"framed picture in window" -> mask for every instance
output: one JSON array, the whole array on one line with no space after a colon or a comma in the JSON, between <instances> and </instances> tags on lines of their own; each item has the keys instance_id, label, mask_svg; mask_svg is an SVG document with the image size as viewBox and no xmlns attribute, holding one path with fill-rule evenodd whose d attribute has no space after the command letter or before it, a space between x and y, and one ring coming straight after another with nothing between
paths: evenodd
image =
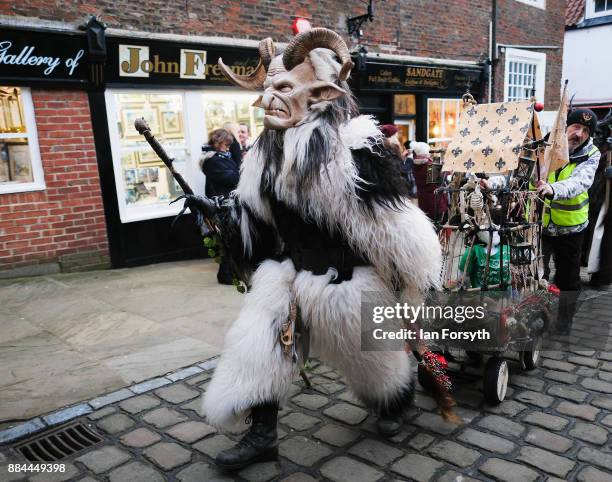
<instances>
[{"instance_id":1,"label":"framed picture in window","mask_svg":"<svg viewBox=\"0 0 612 482\"><path fill-rule=\"evenodd\" d=\"M162 165L162 162L157 155L152 149L147 149L138 153L138 166L147 165Z\"/></svg>"},{"instance_id":2,"label":"framed picture in window","mask_svg":"<svg viewBox=\"0 0 612 482\"><path fill-rule=\"evenodd\" d=\"M0 143L0 182L6 182L10 181L9 161L8 152L8 144L4 143Z\"/></svg>"},{"instance_id":3,"label":"framed picture in window","mask_svg":"<svg viewBox=\"0 0 612 482\"><path fill-rule=\"evenodd\" d=\"M166 135L181 134L182 128L181 113L179 112L166 110L161 112L161 116L162 132Z\"/></svg>"},{"instance_id":4,"label":"framed picture in window","mask_svg":"<svg viewBox=\"0 0 612 482\"><path fill-rule=\"evenodd\" d=\"M32 168L30 159L28 143L23 144L9 144L8 147L9 158L11 177L13 181L20 182L32 182L33 180Z\"/></svg>"},{"instance_id":5,"label":"framed picture in window","mask_svg":"<svg viewBox=\"0 0 612 482\"><path fill-rule=\"evenodd\" d=\"M159 114L157 107L137 108L139 107L124 107L121 111L122 115L121 115L123 127L122 131L124 139L142 139L142 137L136 130L134 126L134 121L139 118L144 118L154 135L159 135L160 131Z\"/></svg>"},{"instance_id":6,"label":"framed picture in window","mask_svg":"<svg viewBox=\"0 0 612 482\"><path fill-rule=\"evenodd\" d=\"M124 171L124 175L125 183L129 185L133 184L136 182L137 176L136 169L125 169Z\"/></svg>"},{"instance_id":7,"label":"framed picture in window","mask_svg":"<svg viewBox=\"0 0 612 482\"><path fill-rule=\"evenodd\" d=\"M395 115L416 115L416 102L414 94L398 94L394 96L394 111Z\"/></svg>"},{"instance_id":8,"label":"framed picture in window","mask_svg":"<svg viewBox=\"0 0 612 482\"><path fill-rule=\"evenodd\" d=\"M248 101L237 102L237 116L239 120L244 121L244 120L248 121L250 118L250 106Z\"/></svg>"}]
</instances>

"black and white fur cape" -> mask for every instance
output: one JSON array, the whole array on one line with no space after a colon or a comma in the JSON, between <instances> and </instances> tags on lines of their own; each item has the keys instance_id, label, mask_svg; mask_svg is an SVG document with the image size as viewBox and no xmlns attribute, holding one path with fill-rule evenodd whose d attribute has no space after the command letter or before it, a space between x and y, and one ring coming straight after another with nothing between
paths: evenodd
<instances>
[{"instance_id":1,"label":"black and white fur cape","mask_svg":"<svg viewBox=\"0 0 612 482\"><path fill-rule=\"evenodd\" d=\"M407 300L418 304L425 290L437 286L440 272L441 254L439 242L431 223L422 211L404 199L398 184L399 170L394 169L382 144L381 132L369 116L358 116L326 132L321 142L328 142L334 155L317 163L310 140L320 124L316 121L286 130L276 161L265 157L271 150L265 145L275 133L261 138L243 160L240 182L233 198L237 237L242 257L255 265L242 310L226 335L224 351L203 399L203 411L210 424L228 431L245 429L243 422L251 407L262 402L277 401L282 404L296 375L296 365L283 355L278 339L281 325L287 320L290 301L294 296L300 308L303 321L310 329L311 352L343 374L354 392L370 407L379 408L397 400L410 384L410 358L403 351L361 351L361 296L364 291L387 291L400 289ZM330 284L331 274L317 276L306 270L296 272L291 260L272 256L271 248L277 249L282 240L274 239L276 222L269 201L269 193L305 218L340 234L355 251L368 259L372 266L355 266L352 278L339 284Z\"/></svg>"}]
</instances>

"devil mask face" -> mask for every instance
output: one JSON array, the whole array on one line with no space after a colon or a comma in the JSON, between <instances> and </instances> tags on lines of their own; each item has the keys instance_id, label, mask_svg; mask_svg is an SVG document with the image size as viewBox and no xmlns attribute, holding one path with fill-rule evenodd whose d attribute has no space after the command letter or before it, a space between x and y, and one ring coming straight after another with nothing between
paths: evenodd
<instances>
[{"instance_id":1,"label":"devil mask face","mask_svg":"<svg viewBox=\"0 0 612 482\"><path fill-rule=\"evenodd\" d=\"M263 94L253 105L265 109L264 126L269 129L282 130L293 127L310 118L309 114L319 111L330 101L348 93L336 83L347 79L353 65L346 45L340 36L330 30L319 28L300 34L294 38L282 55L275 56L275 48L271 39L265 39L259 44L260 62L254 73L249 76L237 76L219 60L219 64L226 78L235 84L248 89L264 88ZM334 59L334 54L338 56L341 64Z\"/></svg>"}]
</instances>

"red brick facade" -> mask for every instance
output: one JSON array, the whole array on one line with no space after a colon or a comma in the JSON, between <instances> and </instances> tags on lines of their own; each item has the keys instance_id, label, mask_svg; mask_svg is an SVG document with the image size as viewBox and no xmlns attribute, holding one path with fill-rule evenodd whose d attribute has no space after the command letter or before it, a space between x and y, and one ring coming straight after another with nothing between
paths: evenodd
<instances>
[{"instance_id":1,"label":"red brick facade","mask_svg":"<svg viewBox=\"0 0 612 482\"><path fill-rule=\"evenodd\" d=\"M0 2L0 14L84 23L88 15L97 14L109 27L152 32L259 39L270 36L279 41L288 41L292 35L290 24L295 15L306 17L315 25L328 27L345 34L347 17L365 14L365 3L355 0L323 0L316 2L297 1L255 0L228 1L218 0L198 1L194 0L180 1L151 0L135 7L132 2L121 0L46 2L38 0L22 0L18 2ZM489 32L493 1L489 0L455 0L448 2L437 2L430 0L388 0L384 2L374 1L375 20L364 24L364 42L370 51L428 57L478 61L488 58ZM497 0L497 43L563 46L566 0L546 0L545 10L514 0ZM546 109L553 109L557 107L561 77L562 49L556 50L540 50L547 54L546 95ZM503 99L504 58L502 53L496 66L495 99Z\"/></svg>"},{"instance_id":2,"label":"red brick facade","mask_svg":"<svg viewBox=\"0 0 612 482\"><path fill-rule=\"evenodd\" d=\"M71 263L70 258L77 253L91 264L104 264L108 259L108 245L93 135L91 125L89 104L86 93L70 91L46 91L32 89L32 93L42 162L46 187L44 191L9 194L0 194L0 271L28 265L62 261L65 269L70 269ZM88 264L80 261L81 266Z\"/></svg>"},{"instance_id":3,"label":"red brick facade","mask_svg":"<svg viewBox=\"0 0 612 482\"><path fill-rule=\"evenodd\" d=\"M108 242L87 95L82 92L32 90L46 186L46 190L32 193L0 195L0 271L36 263L61 262L73 255L92 254L94 259L108 260ZM0 16L27 18L30 23L45 19L83 26L90 15L95 14L111 28L161 33L255 39L270 36L278 41L288 41L292 37L291 22L297 16L307 17L314 26L324 26L340 32L353 48L356 42L347 35L347 17L365 14L365 4L357 0L322 0L317 2L264 0L152 0L136 5L128 0L68 0L62 1L28 0L12 1L0 0ZM364 36L362 40L369 52L470 61L484 63L489 55L489 27L493 12L493 0L455 0L448 2L436 2L432 0L374 0L375 20L363 25ZM496 42L501 44L560 47L555 49L528 49L546 53L545 109L552 110L558 106L561 77L565 16L565 0L546 0L546 10L515 0L497 0ZM503 101L505 60L502 51L494 62L494 101Z\"/></svg>"}]
</instances>

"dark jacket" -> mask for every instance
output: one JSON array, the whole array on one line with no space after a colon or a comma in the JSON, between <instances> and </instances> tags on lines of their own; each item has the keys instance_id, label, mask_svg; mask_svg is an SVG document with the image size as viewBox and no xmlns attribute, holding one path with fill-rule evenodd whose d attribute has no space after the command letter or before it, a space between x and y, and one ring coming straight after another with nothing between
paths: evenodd
<instances>
[{"instance_id":1,"label":"dark jacket","mask_svg":"<svg viewBox=\"0 0 612 482\"><path fill-rule=\"evenodd\" d=\"M234 138L233 137L233 141L230 147L229 151L232 157L236 162L238 166L239 167L240 167L242 158L244 154L242 151L240 143Z\"/></svg>"},{"instance_id":2,"label":"dark jacket","mask_svg":"<svg viewBox=\"0 0 612 482\"><path fill-rule=\"evenodd\" d=\"M203 146L200 161L200 165L202 172L206 175L205 193L207 197L227 195L237 187L239 179L239 163L234 160L230 152L224 153L217 152L211 146Z\"/></svg>"},{"instance_id":3,"label":"dark jacket","mask_svg":"<svg viewBox=\"0 0 612 482\"><path fill-rule=\"evenodd\" d=\"M412 198L417 198L417 187L416 182L413 171L414 161L411 156L407 156L402 164L401 171L402 175L407 182L409 195Z\"/></svg>"}]
</instances>

